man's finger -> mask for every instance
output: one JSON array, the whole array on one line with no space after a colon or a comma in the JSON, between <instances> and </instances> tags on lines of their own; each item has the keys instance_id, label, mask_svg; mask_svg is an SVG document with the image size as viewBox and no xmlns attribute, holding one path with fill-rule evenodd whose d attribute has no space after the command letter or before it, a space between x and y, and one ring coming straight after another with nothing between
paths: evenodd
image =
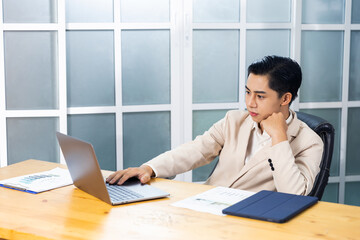
<instances>
[{"instance_id":1,"label":"man's finger","mask_svg":"<svg viewBox=\"0 0 360 240\"><path fill-rule=\"evenodd\" d=\"M146 174L140 178L141 183L143 183L143 184L148 182L150 180L150 176L147 174Z\"/></svg>"}]
</instances>

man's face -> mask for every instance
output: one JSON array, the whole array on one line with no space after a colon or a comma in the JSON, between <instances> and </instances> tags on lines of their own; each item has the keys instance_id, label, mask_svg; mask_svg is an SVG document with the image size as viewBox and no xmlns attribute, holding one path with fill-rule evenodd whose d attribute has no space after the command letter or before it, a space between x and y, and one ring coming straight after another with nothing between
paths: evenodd
<instances>
[{"instance_id":1,"label":"man's face","mask_svg":"<svg viewBox=\"0 0 360 240\"><path fill-rule=\"evenodd\" d=\"M281 110L282 97L279 98L277 92L269 88L268 82L269 82L267 75L256 75L251 73L248 77L246 88L245 98L247 109L250 115L255 122L259 123L263 120L270 116L273 112L280 112Z\"/></svg>"}]
</instances>

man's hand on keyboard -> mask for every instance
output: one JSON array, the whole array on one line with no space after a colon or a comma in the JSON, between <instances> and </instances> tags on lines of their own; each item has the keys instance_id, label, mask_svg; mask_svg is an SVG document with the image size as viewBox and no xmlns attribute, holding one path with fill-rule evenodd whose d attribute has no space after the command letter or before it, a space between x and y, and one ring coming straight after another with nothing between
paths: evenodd
<instances>
[{"instance_id":1,"label":"man's hand on keyboard","mask_svg":"<svg viewBox=\"0 0 360 240\"><path fill-rule=\"evenodd\" d=\"M116 184L121 185L127 180L132 177L137 177L140 181L141 183L145 183L149 181L154 174L154 173L151 167L146 165L143 165L137 168L130 168L122 170L117 171L114 173L108 176L106 180L109 184Z\"/></svg>"}]
</instances>

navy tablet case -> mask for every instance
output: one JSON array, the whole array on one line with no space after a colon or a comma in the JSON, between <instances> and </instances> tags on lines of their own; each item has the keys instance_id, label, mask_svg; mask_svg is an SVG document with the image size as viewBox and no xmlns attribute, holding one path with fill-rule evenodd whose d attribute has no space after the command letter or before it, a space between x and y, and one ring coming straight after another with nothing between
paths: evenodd
<instances>
[{"instance_id":1,"label":"navy tablet case","mask_svg":"<svg viewBox=\"0 0 360 240\"><path fill-rule=\"evenodd\" d=\"M261 220L269 221L273 222L282 223L287 221L296 215L318 202L318 198L309 196L304 196L263 190L227 208L223 209L223 213L225 214Z\"/></svg>"}]
</instances>

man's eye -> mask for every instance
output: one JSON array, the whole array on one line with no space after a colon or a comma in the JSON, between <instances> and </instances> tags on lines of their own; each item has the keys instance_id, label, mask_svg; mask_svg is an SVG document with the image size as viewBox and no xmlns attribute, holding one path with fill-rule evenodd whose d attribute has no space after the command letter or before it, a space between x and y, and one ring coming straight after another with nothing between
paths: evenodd
<instances>
[{"instance_id":1,"label":"man's eye","mask_svg":"<svg viewBox=\"0 0 360 240\"><path fill-rule=\"evenodd\" d=\"M246 90L245 93L246 94L250 94L250 91Z\"/></svg>"},{"instance_id":2,"label":"man's eye","mask_svg":"<svg viewBox=\"0 0 360 240\"><path fill-rule=\"evenodd\" d=\"M263 99L265 97L261 95L257 95L257 96L259 99Z\"/></svg>"}]
</instances>

